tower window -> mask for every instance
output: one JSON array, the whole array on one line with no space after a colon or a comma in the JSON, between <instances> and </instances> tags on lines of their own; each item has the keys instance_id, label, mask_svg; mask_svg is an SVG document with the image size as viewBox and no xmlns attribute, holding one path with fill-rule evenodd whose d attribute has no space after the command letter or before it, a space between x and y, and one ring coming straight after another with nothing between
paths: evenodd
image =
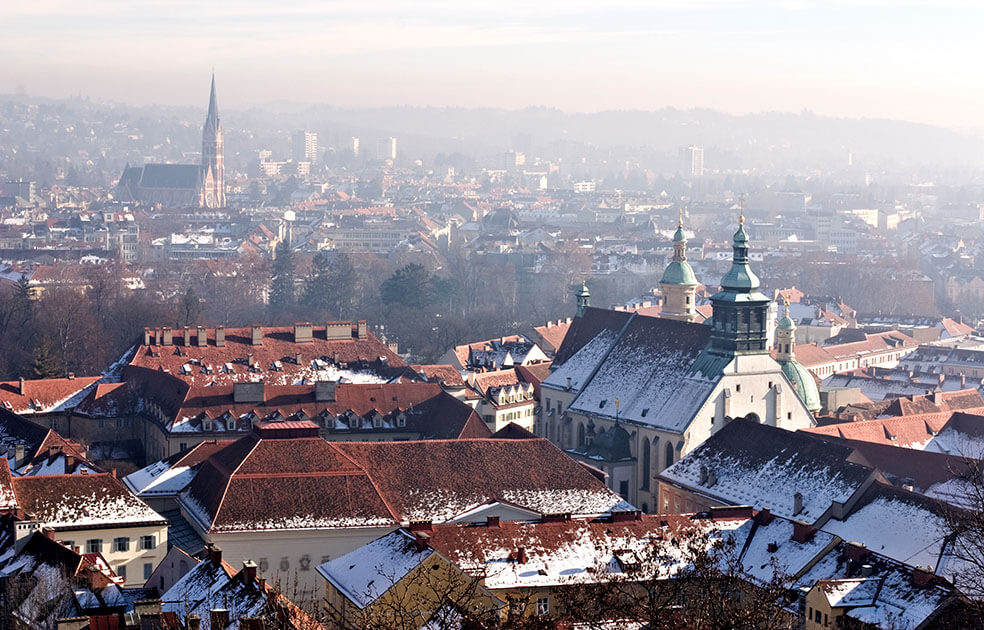
<instances>
[{"instance_id":1,"label":"tower window","mask_svg":"<svg viewBox=\"0 0 984 630\"><path fill-rule=\"evenodd\" d=\"M736 384L736 392L741 392L741 384L739 383L740 384Z\"/></svg>"}]
</instances>

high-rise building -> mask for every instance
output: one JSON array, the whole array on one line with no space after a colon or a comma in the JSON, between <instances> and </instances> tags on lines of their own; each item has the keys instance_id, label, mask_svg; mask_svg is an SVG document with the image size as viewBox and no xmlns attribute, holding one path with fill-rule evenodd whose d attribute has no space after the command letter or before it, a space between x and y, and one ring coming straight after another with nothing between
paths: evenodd
<instances>
[{"instance_id":1,"label":"high-rise building","mask_svg":"<svg viewBox=\"0 0 984 630\"><path fill-rule=\"evenodd\" d=\"M388 158L395 161L397 157L397 137L390 137L388 140L389 149L389 153Z\"/></svg>"},{"instance_id":2,"label":"high-rise building","mask_svg":"<svg viewBox=\"0 0 984 630\"><path fill-rule=\"evenodd\" d=\"M225 206L224 163L224 145L222 128L218 114L214 74L212 74L209 104L203 131L201 164L203 177L202 188L202 206L210 208L220 208Z\"/></svg>"},{"instance_id":3,"label":"high-rise building","mask_svg":"<svg viewBox=\"0 0 984 630\"><path fill-rule=\"evenodd\" d=\"M681 147L679 151L679 157L684 175L694 178L703 177L704 165L704 149L695 145L686 147Z\"/></svg>"},{"instance_id":4,"label":"high-rise building","mask_svg":"<svg viewBox=\"0 0 984 630\"><path fill-rule=\"evenodd\" d=\"M318 153L318 136L316 132L300 130L293 133L292 144L292 156L295 162L313 162L317 161Z\"/></svg>"},{"instance_id":5,"label":"high-rise building","mask_svg":"<svg viewBox=\"0 0 984 630\"><path fill-rule=\"evenodd\" d=\"M359 157L360 149L360 139L357 137L352 137L352 149L354 157Z\"/></svg>"}]
</instances>

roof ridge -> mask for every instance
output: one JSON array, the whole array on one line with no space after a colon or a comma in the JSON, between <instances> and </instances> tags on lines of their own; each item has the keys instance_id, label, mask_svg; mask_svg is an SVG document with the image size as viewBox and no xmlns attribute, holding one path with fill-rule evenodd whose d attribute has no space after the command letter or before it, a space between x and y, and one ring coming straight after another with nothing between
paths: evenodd
<instances>
[{"instance_id":1,"label":"roof ridge","mask_svg":"<svg viewBox=\"0 0 984 630\"><path fill-rule=\"evenodd\" d=\"M359 470L363 473L387 510L390 514L391 518L398 523L402 523L402 519L380 490L375 480L368 472L364 466L339 448L334 443L325 441L328 445L345 459L349 461Z\"/></svg>"},{"instance_id":2,"label":"roof ridge","mask_svg":"<svg viewBox=\"0 0 984 630\"><path fill-rule=\"evenodd\" d=\"M233 477L249 458L255 451L262 439L256 439L253 446L245 456L241 460L239 464L226 476L225 487L223 488L222 495L212 516L212 522L218 519L218 515L221 511ZM209 523L209 529L211 529L212 523Z\"/></svg>"}]
</instances>

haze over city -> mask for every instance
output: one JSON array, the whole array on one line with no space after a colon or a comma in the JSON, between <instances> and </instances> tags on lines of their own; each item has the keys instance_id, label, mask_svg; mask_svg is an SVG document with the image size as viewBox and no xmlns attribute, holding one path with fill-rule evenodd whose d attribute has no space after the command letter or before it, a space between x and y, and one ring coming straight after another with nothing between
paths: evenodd
<instances>
[{"instance_id":1,"label":"haze over city","mask_svg":"<svg viewBox=\"0 0 984 630\"><path fill-rule=\"evenodd\" d=\"M984 630L984 157L983 4L969 3L677 0L408 2L41 0L0 6L0 630Z\"/></svg>"},{"instance_id":2,"label":"haze over city","mask_svg":"<svg viewBox=\"0 0 984 630\"><path fill-rule=\"evenodd\" d=\"M706 107L732 113L810 110L826 116L900 119L951 127L979 128L979 114L984 108L984 87L978 62L984 52L977 30L984 16L980 3L744 1L489 2L177 2L97 0L92 2L9 2L0 9L5 36L0 43L0 91L22 90L35 96L64 97L80 93L97 99L136 103L193 104L200 100L202 70L214 67L223 79L225 104L233 109L278 100L353 106L415 105L520 108L532 105L580 111Z\"/></svg>"}]
</instances>

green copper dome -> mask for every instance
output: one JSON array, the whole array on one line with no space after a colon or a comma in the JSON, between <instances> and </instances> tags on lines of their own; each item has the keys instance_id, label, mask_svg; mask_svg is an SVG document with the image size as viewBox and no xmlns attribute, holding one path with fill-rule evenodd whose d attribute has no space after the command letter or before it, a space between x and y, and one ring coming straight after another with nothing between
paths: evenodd
<instances>
[{"instance_id":1,"label":"green copper dome","mask_svg":"<svg viewBox=\"0 0 984 630\"><path fill-rule=\"evenodd\" d=\"M698 286L698 282L691 266L685 261L672 261L667 267L661 279L661 284L668 284L688 286Z\"/></svg>"},{"instance_id":2,"label":"green copper dome","mask_svg":"<svg viewBox=\"0 0 984 630\"><path fill-rule=\"evenodd\" d=\"M821 407L819 392L815 381L807 369L795 360L780 361L783 373L795 389L797 394L809 411L814 412L819 411Z\"/></svg>"},{"instance_id":3,"label":"green copper dome","mask_svg":"<svg viewBox=\"0 0 984 630\"><path fill-rule=\"evenodd\" d=\"M784 317L780 319L777 325L778 329L795 331L796 327L794 322L788 314L788 306L787 309L787 313Z\"/></svg>"},{"instance_id":4,"label":"green copper dome","mask_svg":"<svg viewBox=\"0 0 984 630\"><path fill-rule=\"evenodd\" d=\"M743 292L750 292L760 287L760 280L752 271L748 263L748 237L744 227L744 220L742 216L738 229L733 236L733 263L730 269L721 280L722 289Z\"/></svg>"},{"instance_id":5,"label":"green copper dome","mask_svg":"<svg viewBox=\"0 0 984 630\"><path fill-rule=\"evenodd\" d=\"M673 242L685 242L686 239L682 225L679 225L673 237Z\"/></svg>"}]
</instances>

